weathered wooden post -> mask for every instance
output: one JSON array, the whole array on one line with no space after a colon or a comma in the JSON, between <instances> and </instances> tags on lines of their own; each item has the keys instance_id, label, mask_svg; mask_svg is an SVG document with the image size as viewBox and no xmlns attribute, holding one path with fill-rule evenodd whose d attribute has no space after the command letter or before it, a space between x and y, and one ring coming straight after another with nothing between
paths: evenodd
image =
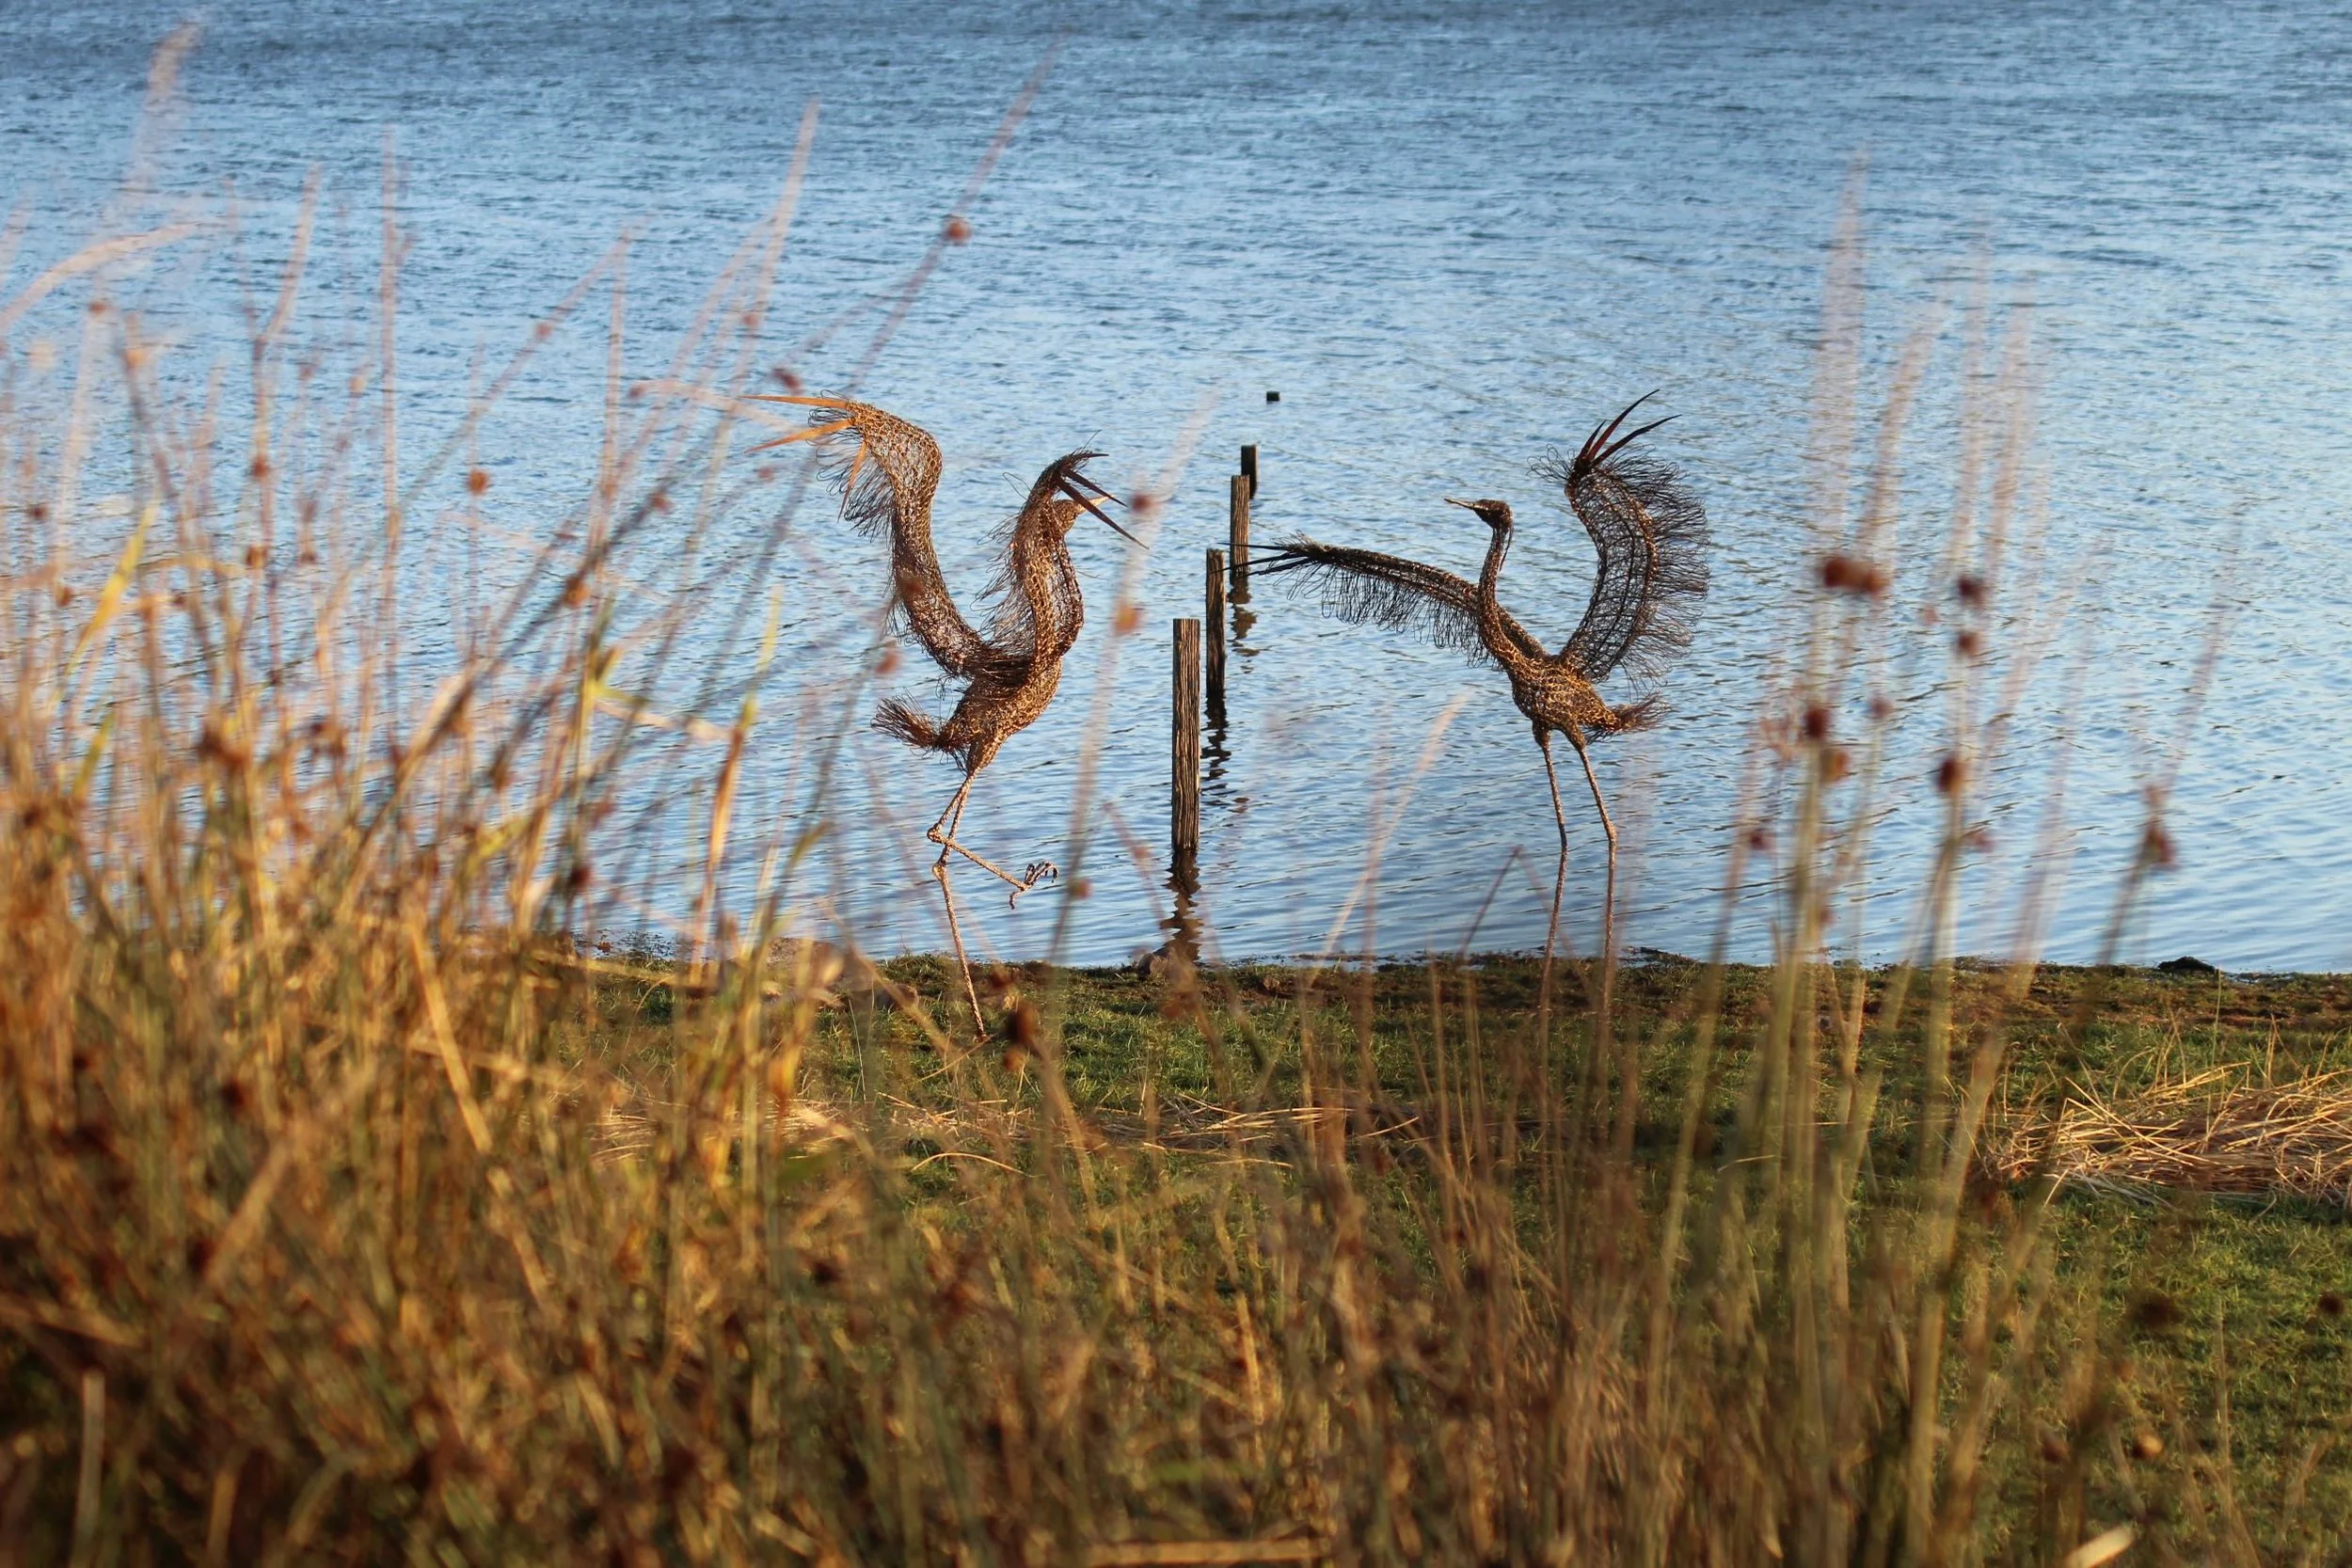
<instances>
[{"instance_id":1,"label":"weathered wooden post","mask_svg":"<svg viewBox=\"0 0 2352 1568\"><path fill-rule=\"evenodd\" d=\"M1250 494L1253 499L1259 484L1259 448L1254 444L1248 444L1241 447L1240 472L1248 480Z\"/></svg>"},{"instance_id":2,"label":"weathered wooden post","mask_svg":"<svg viewBox=\"0 0 2352 1568\"><path fill-rule=\"evenodd\" d=\"M1196 879L1199 838L1200 752L1200 622L1181 617L1173 622L1173 645L1171 752L1171 846L1176 880L1188 888Z\"/></svg>"},{"instance_id":3,"label":"weathered wooden post","mask_svg":"<svg viewBox=\"0 0 2352 1568\"><path fill-rule=\"evenodd\" d=\"M1229 542L1233 597L1238 601L1247 600L1249 560L1250 500L1252 492L1252 480L1248 474L1236 474L1231 479L1229 496Z\"/></svg>"},{"instance_id":4,"label":"weathered wooden post","mask_svg":"<svg viewBox=\"0 0 2352 1568\"><path fill-rule=\"evenodd\" d=\"M1206 709L1211 722L1222 724L1226 719L1226 658L1225 554L1220 550L1209 549L1206 553L1204 625L1205 640Z\"/></svg>"}]
</instances>

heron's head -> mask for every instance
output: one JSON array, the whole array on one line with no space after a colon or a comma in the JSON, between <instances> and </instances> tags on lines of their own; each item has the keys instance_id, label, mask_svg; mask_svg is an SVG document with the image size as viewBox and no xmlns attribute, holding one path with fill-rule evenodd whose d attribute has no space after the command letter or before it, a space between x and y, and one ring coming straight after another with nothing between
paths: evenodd
<instances>
[{"instance_id":1,"label":"heron's head","mask_svg":"<svg viewBox=\"0 0 2352 1568\"><path fill-rule=\"evenodd\" d=\"M1448 502L1472 512L1491 529L1499 531L1510 529L1514 524L1512 510L1506 502L1493 499L1471 499L1446 498Z\"/></svg>"},{"instance_id":2,"label":"heron's head","mask_svg":"<svg viewBox=\"0 0 2352 1568\"><path fill-rule=\"evenodd\" d=\"M1102 503L1119 504L1116 498L1082 472L1084 464L1102 454L1090 451L1071 454L1049 467L1036 487L1051 498L1051 515L1059 531L1065 535L1074 527L1079 516L1089 514L1131 543L1140 543L1102 510Z\"/></svg>"}]
</instances>

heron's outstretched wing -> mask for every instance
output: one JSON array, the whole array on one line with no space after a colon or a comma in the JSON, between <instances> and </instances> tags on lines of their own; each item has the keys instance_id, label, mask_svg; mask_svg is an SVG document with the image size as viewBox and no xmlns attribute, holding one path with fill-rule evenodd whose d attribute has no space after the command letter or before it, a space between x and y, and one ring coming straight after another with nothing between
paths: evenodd
<instances>
[{"instance_id":1,"label":"heron's outstretched wing","mask_svg":"<svg viewBox=\"0 0 2352 1568\"><path fill-rule=\"evenodd\" d=\"M1427 564L1376 552L1325 545L1298 537L1251 564L1254 571L1276 575L1297 573L1320 592L1326 610L1350 623L1384 626L1416 632L1439 646L1462 650L1501 664L1481 633L1475 585L1461 578ZM1507 612L1501 612L1503 634L1519 652L1532 659L1546 657L1538 642Z\"/></svg>"},{"instance_id":2,"label":"heron's outstretched wing","mask_svg":"<svg viewBox=\"0 0 2352 1568\"><path fill-rule=\"evenodd\" d=\"M967 678L992 657L993 649L958 610L945 583L932 541L930 516L942 466L937 443L922 428L875 406L845 399L771 395L758 400L810 406L810 428L768 445L814 439L825 442L843 498L842 515L865 532L885 536L890 544L895 616L948 674Z\"/></svg>"},{"instance_id":3,"label":"heron's outstretched wing","mask_svg":"<svg viewBox=\"0 0 2352 1568\"><path fill-rule=\"evenodd\" d=\"M1662 419L1619 436L1618 429L1645 397L1594 432L1572 460L1553 458L1538 470L1562 485L1569 505L1587 531L1597 553L1597 570L1585 614L1565 650L1585 678L1597 681L1621 669L1638 675L1657 675L1690 641L1692 618L1709 582L1705 555L1708 533L1705 512L1673 467L1661 462L1623 455L1629 444L1666 421Z\"/></svg>"}]
</instances>

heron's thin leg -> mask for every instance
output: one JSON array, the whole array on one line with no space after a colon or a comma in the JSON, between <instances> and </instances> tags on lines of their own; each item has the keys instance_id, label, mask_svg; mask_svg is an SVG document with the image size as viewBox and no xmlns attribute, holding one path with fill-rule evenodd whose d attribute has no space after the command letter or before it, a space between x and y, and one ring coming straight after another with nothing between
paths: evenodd
<instances>
[{"instance_id":1,"label":"heron's thin leg","mask_svg":"<svg viewBox=\"0 0 2352 1568\"><path fill-rule=\"evenodd\" d=\"M1048 862L1040 862L1028 868L1027 876L1017 878L962 846L955 836L971 788L978 768L971 769L947 807L926 835L930 840L941 846L940 861L945 862L950 853L957 854L1005 881L1013 889L1012 898L1016 900L1021 894L1032 890L1041 879L1057 876L1057 868Z\"/></svg>"},{"instance_id":2,"label":"heron's thin leg","mask_svg":"<svg viewBox=\"0 0 2352 1568\"><path fill-rule=\"evenodd\" d=\"M1608 845L1607 895L1604 904L1602 956L1605 959L1613 958L1613 935L1614 884L1618 837L1590 762L1588 749L1580 743L1577 749L1603 826Z\"/></svg>"},{"instance_id":3,"label":"heron's thin leg","mask_svg":"<svg viewBox=\"0 0 2352 1568\"><path fill-rule=\"evenodd\" d=\"M1544 758L1560 839L1560 847L1539 983L1538 1005L1538 1039L1548 1044L1552 971L1568 847L1564 809L1556 776L1548 731L1538 726L1536 737Z\"/></svg>"},{"instance_id":4,"label":"heron's thin leg","mask_svg":"<svg viewBox=\"0 0 2352 1568\"><path fill-rule=\"evenodd\" d=\"M1051 862L1033 863L1025 877L1017 878L951 839L947 847L974 864L1003 879L1013 889L1012 897L1015 901L1021 894L1033 890L1041 881L1058 877L1058 868Z\"/></svg>"},{"instance_id":5,"label":"heron's thin leg","mask_svg":"<svg viewBox=\"0 0 2352 1568\"><path fill-rule=\"evenodd\" d=\"M1577 748L1607 837L1608 856L1601 934L1599 1008L1602 1026L1596 1039L1606 1040L1614 965L1613 924L1618 837L1591 765L1587 749L1581 745ZM1639 1064L1630 1034L1621 1044L1620 1085L1615 1141L1621 1151L1630 1151L1639 1091Z\"/></svg>"},{"instance_id":6,"label":"heron's thin leg","mask_svg":"<svg viewBox=\"0 0 2352 1568\"><path fill-rule=\"evenodd\" d=\"M1562 850L1565 855L1568 842L1564 807L1556 778L1548 732L1539 732L1538 744L1542 748Z\"/></svg>"},{"instance_id":7,"label":"heron's thin leg","mask_svg":"<svg viewBox=\"0 0 2352 1568\"><path fill-rule=\"evenodd\" d=\"M943 852L941 859L933 863L932 873L942 891L951 940L962 979L977 1038L984 1041L986 1037L986 1026L979 1006L969 962L961 939L946 856Z\"/></svg>"},{"instance_id":8,"label":"heron's thin leg","mask_svg":"<svg viewBox=\"0 0 2352 1568\"><path fill-rule=\"evenodd\" d=\"M940 887L946 911L948 928L977 1036L984 1040L986 1030L960 927L947 865L954 824L960 817L977 770L969 768L954 796L926 836L944 846L931 872Z\"/></svg>"},{"instance_id":9,"label":"heron's thin leg","mask_svg":"<svg viewBox=\"0 0 2352 1568\"><path fill-rule=\"evenodd\" d=\"M945 810L925 835L932 842L943 846L940 861L946 862L954 831L977 775L977 768L970 768Z\"/></svg>"}]
</instances>

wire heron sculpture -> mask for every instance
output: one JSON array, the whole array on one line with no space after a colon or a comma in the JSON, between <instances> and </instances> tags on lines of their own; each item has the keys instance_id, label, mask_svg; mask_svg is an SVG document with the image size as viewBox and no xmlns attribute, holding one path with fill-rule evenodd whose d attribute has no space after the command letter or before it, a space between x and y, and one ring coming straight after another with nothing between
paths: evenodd
<instances>
[{"instance_id":1,"label":"wire heron sculpture","mask_svg":"<svg viewBox=\"0 0 2352 1568\"><path fill-rule=\"evenodd\" d=\"M1044 713L1057 691L1061 666L1083 625L1083 603L1066 537L1081 515L1090 514L1133 544L1139 543L1101 509L1112 496L1082 471L1100 453L1082 450L1057 459L1041 473L1005 535L1005 563L988 593L995 607L984 630L961 613L944 579L932 541L931 509L942 468L938 445L925 430L874 406L837 397L762 395L757 400L812 407L810 427L764 445L825 441L837 460L843 515L866 533L886 538L892 563L892 622L912 634L946 675L968 683L952 712L942 720L894 699L880 705L875 726L916 747L955 756L964 768L961 783L926 836L941 847L933 866L976 1028L986 1032L960 928L948 869L950 856L960 856L1010 886L1009 902L1058 873L1051 862L1037 861L1016 877L959 841L960 821L975 780L1009 739Z\"/></svg>"},{"instance_id":2,"label":"wire heron sculpture","mask_svg":"<svg viewBox=\"0 0 2352 1568\"><path fill-rule=\"evenodd\" d=\"M1579 755L1608 841L1608 882L1603 910L1602 953L1613 944L1617 834L1589 757L1589 741L1646 727L1662 716L1661 699L1655 690L1621 706L1610 705L1596 685L1614 673L1658 677L1691 639L1692 615L1708 588L1705 511L1671 466L1627 452L1632 443L1668 421L1663 419L1618 434L1645 396L1595 430L1572 459L1549 458L1535 471L1559 485L1596 548L1598 568L1582 619L1558 654L1549 654L1497 598L1500 578L1515 528L1511 507L1501 499L1448 500L1473 513L1492 530L1483 571L1475 585L1439 568L1394 556L1295 539L1263 560L1261 572L1300 574L1322 591L1326 610L1345 621L1415 630L1438 644L1479 654L1503 673L1543 753L1560 839L1560 852L1541 983L1547 997L1568 848L1567 826L1551 752L1551 734L1563 735Z\"/></svg>"}]
</instances>

